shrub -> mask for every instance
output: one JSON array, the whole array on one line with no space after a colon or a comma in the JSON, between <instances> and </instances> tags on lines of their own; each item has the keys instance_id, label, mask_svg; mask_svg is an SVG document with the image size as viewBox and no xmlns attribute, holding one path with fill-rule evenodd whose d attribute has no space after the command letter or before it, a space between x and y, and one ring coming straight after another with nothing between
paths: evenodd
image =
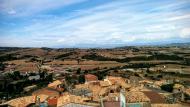
<instances>
[{"instance_id":1,"label":"shrub","mask_svg":"<svg viewBox=\"0 0 190 107\"><path fill-rule=\"evenodd\" d=\"M173 88L174 84L166 84L164 85L163 86L162 84L161 89L168 92L172 92L173 90Z\"/></svg>"}]
</instances>

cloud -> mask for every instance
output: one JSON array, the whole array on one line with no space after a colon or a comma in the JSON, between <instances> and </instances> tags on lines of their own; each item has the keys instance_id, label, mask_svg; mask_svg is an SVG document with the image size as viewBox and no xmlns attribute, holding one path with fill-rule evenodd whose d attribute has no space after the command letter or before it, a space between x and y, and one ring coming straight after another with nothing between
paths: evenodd
<instances>
[{"instance_id":1,"label":"cloud","mask_svg":"<svg viewBox=\"0 0 190 107\"><path fill-rule=\"evenodd\" d=\"M181 35L179 35L183 38L190 38L190 28L184 28L183 30L182 28Z\"/></svg>"},{"instance_id":2,"label":"cloud","mask_svg":"<svg viewBox=\"0 0 190 107\"><path fill-rule=\"evenodd\" d=\"M56 2L52 0L1 0L0 3L0 8L1 12L10 14L11 13L13 12L18 14L15 16L27 16L35 14L41 12L48 10L59 8L65 6L67 6L73 4L79 3L84 1L86 0L59 0L59 2Z\"/></svg>"},{"instance_id":3,"label":"cloud","mask_svg":"<svg viewBox=\"0 0 190 107\"><path fill-rule=\"evenodd\" d=\"M173 21L186 19L190 19L190 14L186 14L186 15L177 16L169 18L168 21Z\"/></svg>"},{"instance_id":4,"label":"cloud","mask_svg":"<svg viewBox=\"0 0 190 107\"><path fill-rule=\"evenodd\" d=\"M67 15L63 14L55 14L51 15L47 14L42 14L34 16L31 14L37 13L51 9L59 8L59 7L77 3L79 2L86 3L82 0L75 0L63 1L54 3L50 0L43 2L45 0L39 1L35 1L31 4L27 1L23 0L22 2L16 3L19 1L15 0L18 1L8 5L11 5L5 8L9 7L16 10L16 14L21 14L20 17L24 17L24 15L32 15L35 19L25 19L23 25L13 28L9 31L4 33L9 36L5 37L4 38L0 37L4 44L12 44L8 41L10 37L16 38L18 35L23 42L19 42L17 39L12 39L13 43L17 44L18 41L19 46L50 46L48 47L57 46L80 46L80 44L93 44L93 46L99 46L105 44L134 44L144 42L161 42L167 40L171 40L174 38L183 38L189 36L188 30L183 29L190 24L188 12L182 8L186 2L172 2L167 1L159 2L146 2L142 0L127 1L121 0L114 1L84 9L72 9L73 11ZM19 9L18 4L23 8L26 8L26 11L18 13ZM180 7L183 10L179 10ZM45 6L41 8L40 6ZM174 11L177 9L179 11ZM30 13L30 9L32 12Z\"/></svg>"},{"instance_id":5,"label":"cloud","mask_svg":"<svg viewBox=\"0 0 190 107\"><path fill-rule=\"evenodd\" d=\"M8 11L8 14L12 15L16 14L16 11L12 9L13 10Z\"/></svg>"}]
</instances>

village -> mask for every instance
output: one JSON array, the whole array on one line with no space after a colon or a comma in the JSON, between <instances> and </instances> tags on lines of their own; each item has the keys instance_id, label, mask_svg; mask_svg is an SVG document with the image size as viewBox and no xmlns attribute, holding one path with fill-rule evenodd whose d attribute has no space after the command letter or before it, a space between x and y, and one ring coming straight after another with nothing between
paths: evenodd
<instances>
[{"instance_id":1,"label":"village","mask_svg":"<svg viewBox=\"0 0 190 107\"><path fill-rule=\"evenodd\" d=\"M0 107L190 107L190 0L56 0L0 0Z\"/></svg>"},{"instance_id":2,"label":"village","mask_svg":"<svg viewBox=\"0 0 190 107\"><path fill-rule=\"evenodd\" d=\"M174 83L172 92L168 92L161 90L160 86L164 85L171 84L169 80L154 81L148 80L140 80L134 76L130 76L130 78L125 78L113 76L107 76L102 80L98 80L98 77L92 74L87 74L83 76L85 80L83 84L72 85L72 87L64 87L69 85L65 79L60 79L54 80L45 87L44 88L33 91L31 95L22 97L19 97L6 102L2 102L1 106L6 105L13 107L39 107L37 106L44 107L120 107L121 101L123 101L126 105L123 107L170 107L168 106L175 107L187 107L190 105L187 103L190 96L190 88L185 88L182 84ZM30 91L36 88L36 85L32 85L24 88L24 91ZM125 96L123 97L120 96Z\"/></svg>"},{"instance_id":3,"label":"village","mask_svg":"<svg viewBox=\"0 0 190 107\"><path fill-rule=\"evenodd\" d=\"M117 71L114 71L103 78L103 79L99 80L97 76L89 73L84 73L83 77L81 77L80 69L74 73L66 72L65 76L61 76L57 73L52 79L52 81L42 88L38 89L37 85L32 85L23 88L25 93L33 92L27 96L18 97L8 101L1 100L2 103L1 106L26 107L36 107L40 106L45 107L119 107L121 100L123 94L124 96L126 107L171 107L169 106L178 107L187 107L189 106L188 102L190 97L190 89L182 85L179 81L170 79L153 80L147 79L143 79L139 76L137 76L138 72L125 78L113 74ZM34 81L42 81L42 76L38 75L34 76L29 76L27 79L33 81L33 84L35 83ZM168 92L161 89L161 87L166 86L168 89L167 84L169 86L173 83L171 92ZM121 70L116 72L120 75ZM46 74L45 77L49 75L50 74Z\"/></svg>"},{"instance_id":4,"label":"village","mask_svg":"<svg viewBox=\"0 0 190 107\"><path fill-rule=\"evenodd\" d=\"M147 47L140 50L136 48L122 49L97 50L91 49L83 50L85 49L69 49L65 50L45 49L20 49L6 52L2 51L2 57L0 81L0 106L23 107L122 107L190 107L190 94L189 73L188 58L181 61L182 57L186 58L187 56L173 55L172 57L165 53L160 58L159 54L156 54L153 59L149 59L155 54L149 54L157 48L151 48ZM140 52L143 56L135 55ZM185 51L189 52L188 47ZM168 50L171 48L165 48ZM164 50L159 49L163 52ZM146 52L148 50L151 52Z\"/></svg>"}]
</instances>

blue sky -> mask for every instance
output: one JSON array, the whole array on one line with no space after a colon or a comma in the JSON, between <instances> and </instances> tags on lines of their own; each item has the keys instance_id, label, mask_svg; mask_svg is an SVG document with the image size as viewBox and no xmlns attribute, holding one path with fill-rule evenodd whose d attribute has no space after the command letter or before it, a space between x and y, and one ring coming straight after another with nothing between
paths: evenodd
<instances>
[{"instance_id":1,"label":"blue sky","mask_svg":"<svg viewBox=\"0 0 190 107\"><path fill-rule=\"evenodd\" d=\"M190 0L60 0L56 2L53 0L0 0L0 46L34 47L111 47L129 45L152 44L157 44L177 42L190 42Z\"/></svg>"}]
</instances>

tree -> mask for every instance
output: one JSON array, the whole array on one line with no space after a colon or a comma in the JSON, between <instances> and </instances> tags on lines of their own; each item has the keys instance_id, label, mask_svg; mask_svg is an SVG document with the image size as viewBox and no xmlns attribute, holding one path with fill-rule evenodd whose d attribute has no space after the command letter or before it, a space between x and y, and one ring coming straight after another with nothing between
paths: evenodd
<instances>
[{"instance_id":1,"label":"tree","mask_svg":"<svg viewBox=\"0 0 190 107\"><path fill-rule=\"evenodd\" d=\"M115 73L118 73L118 70L114 70Z\"/></svg>"},{"instance_id":2,"label":"tree","mask_svg":"<svg viewBox=\"0 0 190 107\"><path fill-rule=\"evenodd\" d=\"M164 77L160 74L156 76L158 77L156 78L162 78Z\"/></svg>"},{"instance_id":3,"label":"tree","mask_svg":"<svg viewBox=\"0 0 190 107\"><path fill-rule=\"evenodd\" d=\"M72 72L72 70L70 69L66 70L69 72Z\"/></svg>"},{"instance_id":4,"label":"tree","mask_svg":"<svg viewBox=\"0 0 190 107\"><path fill-rule=\"evenodd\" d=\"M85 78L83 74L81 75L79 75L79 81L78 79L79 83L84 83L85 82Z\"/></svg>"},{"instance_id":5,"label":"tree","mask_svg":"<svg viewBox=\"0 0 190 107\"><path fill-rule=\"evenodd\" d=\"M148 75L149 74L144 74L144 77L147 77Z\"/></svg>"},{"instance_id":6,"label":"tree","mask_svg":"<svg viewBox=\"0 0 190 107\"><path fill-rule=\"evenodd\" d=\"M21 78L21 76L19 71L14 71L12 75L13 75L13 79L16 80L22 79Z\"/></svg>"},{"instance_id":7,"label":"tree","mask_svg":"<svg viewBox=\"0 0 190 107\"><path fill-rule=\"evenodd\" d=\"M162 84L161 89L168 92L172 92L173 90L173 88L174 84L166 84L164 85L163 86Z\"/></svg>"},{"instance_id":8,"label":"tree","mask_svg":"<svg viewBox=\"0 0 190 107\"><path fill-rule=\"evenodd\" d=\"M45 79L45 78L47 74L47 70L43 70L42 73L40 70L39 73L41 79Z\"/></svg>"},{"instance_id":9,"label":"tree","mask_svg":"<svg viewBox=\"0 0 190 107\"><path fill-rule=\"evenodd\" d=\"M85 70L84 74L87 74L88 72L88 70Z\"/></svg>"},{"instance_id":10,"label":"tree","mask_svg":"<svg viewBox=\"0 0 190 107\"><path fill-rule=\"evenodd\" d=\"M102 72L100 73L96 73L96 75L98 78L98 80L102 80L103 79L105 74Z\"/></svg>"},{"instance_id":11,"label":"tree","mask_svg":"<svg viewBox=\"0 0 190 107\"><path fill-rule=\"evenodd\" d=\"M81 68L78 68L76 73L79 74L80 74L81 70Z\"/></svg>"},{"instance_id":12,"label":"tree","mask_svg":"<svg viewBox=\"0 0 190 107\"><path fill-rule=\"evenodd\" d=\"M4 71L3 70L5 69L5 65L1 62L0 63L0 70Z\"/></svg>"},{"instance_id":13,"label":"tree","mask_svg":"<svg viewBox=\"0 0 190 107\"><path fill-rule=\"evenodd\" d=\"M150 73L150 68L149 70L148 66L146 72L149 73Z\"/></svg>"}]
</instances>

